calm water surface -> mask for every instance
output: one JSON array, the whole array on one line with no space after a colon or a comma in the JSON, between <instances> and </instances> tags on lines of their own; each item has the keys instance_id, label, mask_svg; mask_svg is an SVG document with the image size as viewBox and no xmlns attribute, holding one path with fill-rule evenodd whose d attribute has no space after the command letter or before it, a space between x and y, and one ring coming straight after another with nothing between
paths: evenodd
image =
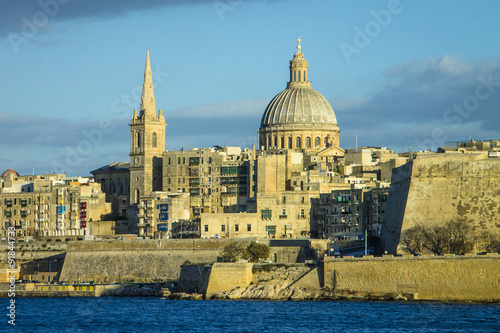
<instances>
[{"instance_id":1,"label":"calm water surface","mask_svg":"<svg viewBox=\"0 0 500 333\"><path fill-rule=\"evenodd\" d=\"M108 298L16 298L16 327L7 326L7 310L4 311L0 332L14 331L21 332L193 332L257 332L261 331L286 332L500 332L500 305L487 305L381 302L279 302L257 301L178 301L153 298ZM7 305L9 299L2 299L1 303Z\"/></svg>"}]
</instances>

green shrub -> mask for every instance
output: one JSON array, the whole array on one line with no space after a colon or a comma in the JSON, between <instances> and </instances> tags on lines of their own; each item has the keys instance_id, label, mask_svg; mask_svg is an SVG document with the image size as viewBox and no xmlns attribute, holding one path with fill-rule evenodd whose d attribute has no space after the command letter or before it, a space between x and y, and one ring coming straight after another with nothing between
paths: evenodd
<instances>
[{"instance_id":1,"label":"green shrub","mask_svg":"<svg viewBox=\"0 0 500 333\"><path fill-rule=\"evenodd\" d=\"M246 249L239 243L235 242L232 242L224 247L224 249L222 257L222 261L225 262L235 262L240 259L247 259L248 257L248 253Z\"/></svg>"},{"instance_id":2,"label":"green shrub","mask_svg":"<svg viewBox=\"0 0 500 333\"><path fill-rule=\"evenodd\" d=\"M262 259L268 259L270 250L268 245L263 244L253 241L246 249L249 255L249 259L253 262L257 262Z\"/></svg>"}]
</instances>

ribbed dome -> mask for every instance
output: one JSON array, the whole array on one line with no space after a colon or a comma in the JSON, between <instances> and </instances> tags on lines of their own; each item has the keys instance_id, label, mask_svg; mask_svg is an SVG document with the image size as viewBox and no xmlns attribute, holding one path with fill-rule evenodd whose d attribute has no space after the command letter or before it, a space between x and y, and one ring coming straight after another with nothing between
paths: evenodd
<instances>
[{"instance_id":1,"label":"ribbed dome","mask_svg":"<svg viewBox=\"0 0 500 333\"><path fill-rule=\"evenodd\" d=\"M6 176L10 174L14 175L15 176L19 176L19 175L15 170L11 169L7 169L1 176Z\"/></svg>"},{"instance_id":2,"label":"ribbed dome","mask_svg":"<svg viewBox=\"0 0 500 333\"><path fill-rule=\"evenodd\" d=\"M288 124L310 124L337 125L336 117L332 108L327 100L317 91L309 87L290 87L277 94L272 100L267 107L262 118L261 124L261 128L269 125Z\"/></svg>"}]
</instances>

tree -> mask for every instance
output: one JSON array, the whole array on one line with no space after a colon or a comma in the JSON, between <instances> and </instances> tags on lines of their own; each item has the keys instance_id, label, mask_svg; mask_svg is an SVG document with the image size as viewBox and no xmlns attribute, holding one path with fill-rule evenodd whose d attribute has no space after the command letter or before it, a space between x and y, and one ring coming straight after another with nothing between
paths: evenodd
<instances>
[{"instance_id":1,"label":"tree","mask_svg":"<svg viewBox=\"0 0 500 333\"><path fill-rule=\"evenodd\" d=\"M463 254L467 252L471 252L473 248L474 242L474 234L471 225L463 220L450 220L444 225L448 233L448 247L449 253L459 254Z\"/></svg>"},{"instance_id":2,"label":"tree","mask_svg":"<svg viewBox=\"0 0 500 333\"><path fill-rule=\"evenodd\" d=\"M421 254L423 249L423 245L422 226L417 226L406 230L402 232L400 242L404 249L411 254L415 255L416 254Z\"/></svg>"},{"instance_id":3,"label":"tree","mask_svg":"<svg viewBox=\"0 0 500 333\"><path fill-rule=\"evenodd\" d=\"M253 262L257 262L262 259L268 259L270 250L268 245L262 244L254 241L247 247L247 251L249 255L249 259Z\"/></svg>"},{"instance_id":4,"label":"tree","mask_svg":"<svg viewBox=\"0 0 500 333\"><path fill-rule=\"evenodd\" d=\"M247 250L238 242L231 242L231 243L225 246L223 251L222 260L224 262L235 262L241 259L247 259L249 255L248 254Z\"/></svg>"},{"instance_id":5,"label":"tree","mask_svg":"<svg viewBox=\"0 0 500 333\"><path fill-rule=\"evenodd\" d=\"M421 230L423 239L423 247L426 248L433 253L437 255L442 255L445 251L445 247L447 247L449 238L447 232L446 227L437 224L433 224L428 226L421 226Z\"/></svg>"},{"instance_id":6,"label":"tree","mask_svg":"<svg viewBox=\"0 0 500 333\"><path fill-rule=\"evenodd\" d=\"M500 253L500 238L499 234L494 232L489 231L485 231L480 235L479 240L482 244L486 252L496 253Z\"/></svg>"},{"instance_id":7,"label":"tree","mask_svg":"<svg viewBox=\"0 0 500 333\"><path fill-rule=\"evenodd\" d=\"M424 248L437 255L441 255L445 253L463 254L472 251L475 239L473 230L470 224L463 220L450 220L445 223L432 222L425 225L422 224L406 230L401 233L400 243L404 250L412 254L422 253Z\"/></svg>"}]
</instances>

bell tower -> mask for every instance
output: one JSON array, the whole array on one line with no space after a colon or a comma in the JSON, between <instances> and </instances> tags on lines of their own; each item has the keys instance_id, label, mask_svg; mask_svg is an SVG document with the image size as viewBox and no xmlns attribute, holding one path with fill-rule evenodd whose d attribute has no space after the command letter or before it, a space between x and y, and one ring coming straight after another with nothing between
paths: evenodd
<instances>
[{"instance_id":1,"label":"bell tower","mask_svg":"<svg viewBox=\"0 0 500 333\"><path fill-rule=\"evenodd\" d=\"M166 125L162 110L156 111L152 76L149 53L149 48L147 54L142 93L139 113L135 109L131 118L130 127L131 142L130 151L130 205L133 206L139 204L140 197L149 195L153 191L162 191L162 159L165 148L165 129Z\"/></svg>"}]
</instances>

